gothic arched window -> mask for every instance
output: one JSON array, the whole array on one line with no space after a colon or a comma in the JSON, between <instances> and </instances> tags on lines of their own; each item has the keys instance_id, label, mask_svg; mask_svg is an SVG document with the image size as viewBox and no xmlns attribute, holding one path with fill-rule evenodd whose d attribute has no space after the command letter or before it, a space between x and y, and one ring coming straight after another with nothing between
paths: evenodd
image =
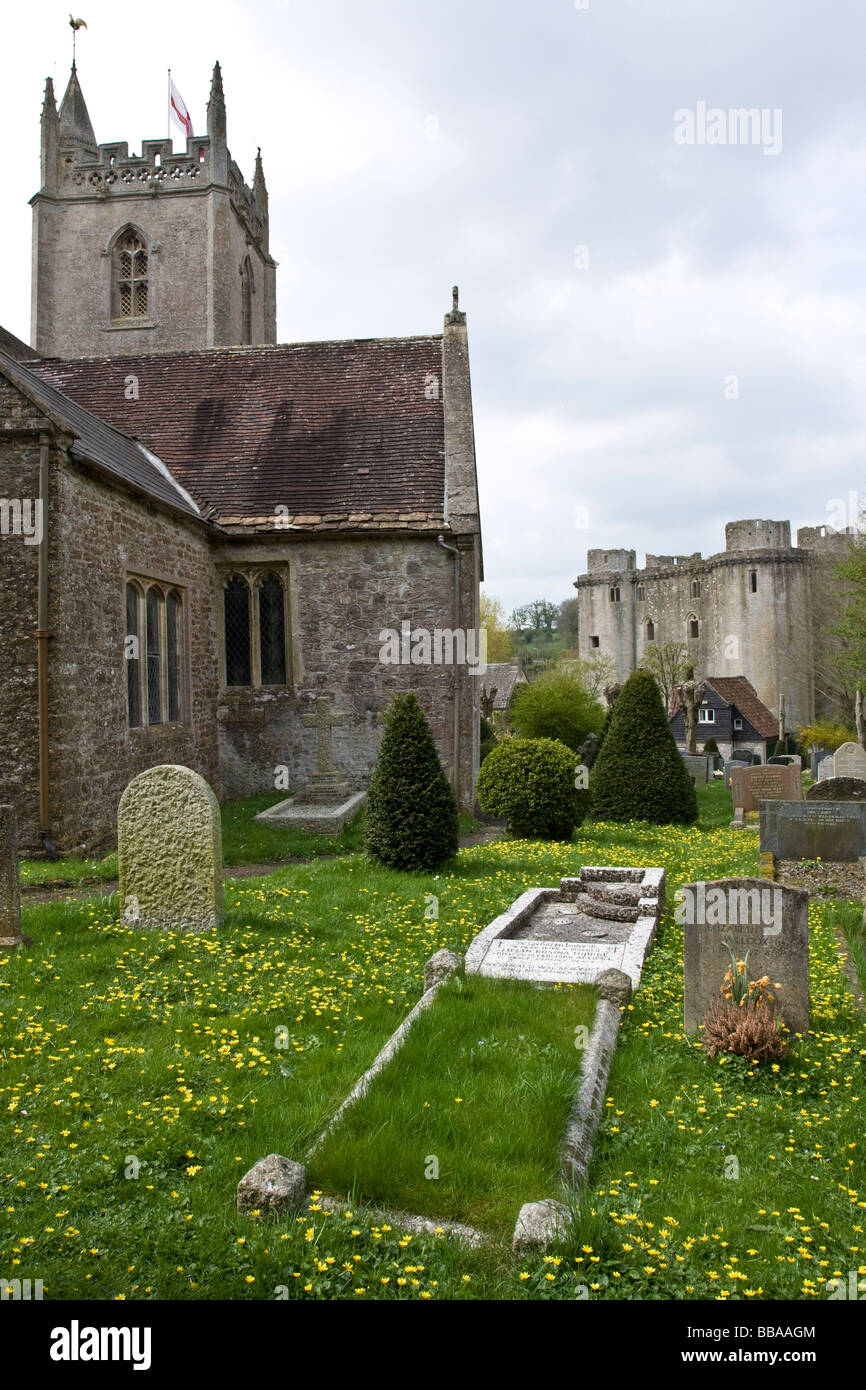
<instances>
[{"instance_id":1,"label":"gothic arched window","mask_svg":"<svg viewBox=\"0 0 866 1390\"><path fill-rule=\"evenodd\" d=\"M655 641L655 627L652 619L647 619L645 625L645 641L650 642Z\"/></svg>"},{"instance_id":2,"label":"gothic arched window","mask_svg":"<svg viewBox=\"0 0 866 1390\"><path fill-rule=\"evenodd\" d=\"M257 586L260 654L260 677L262 685L284 685L286 680L285 610L283 585L276 574L269 572L260 579Z\"/></svg>"},{"instance_id":3,"label":"gothic arched window","mask_svg":"<svg viewBox=\"0 0 866 1390\"><path fill-rule=\"evenodd\" d=\"M164 602L163 594L152 586L147 592L145 605L146 625L146 666L147 710L148 724L155 724L161 722L162 706L162 651L161 612Z\"/></svg>"},{"instance_id":4,"label":"gothic arched window","mask_svg":"<svg viewBox=\"0 0 866 1390\"><path fill-rule=\"evenodd\" d=\"M126 589L126 634L125 653L127 664L128 723L130 728L141 727L142 721L140 639L139 613L141 594L137 585L128 581Z\"/></svg>"},{"instance_id":5,"label":"gothic arched window","mask_svg":"<svg viewBox=\"0 0 866 1390\"><path fill-rule=\"evenodd\" d=\"M689 616L687 623L687 630L689 639L695 639L699 637L699 622L697 616L693 614Z\"/></svg>"},{"instance_id":6,"label":"gothic arched window","mask_svg":"<svg viewBox=\"0 0 866 1390\"><path fill-rule=\"evenodd\" d=\"M228 580L224 588L224 630L226 681L227 686L248 686L252 685L250 591L248 583L243 577L235 575Z\"/></svg>"},{"instance_id":7,"label":"gothic arched window","mask_svg":"<svg viewBox=\"0 0 866 1390\"><path fill-rule=\"evenodd\" d=\"M699 598L701 594L701 585L699 579L693 579L691 582L691 596L694 598Z\"/></svg>"},{"instance_id":8,"label":"gothic arched window","mask_svg":"<svg viewBox=\"0 0 866 1390\"><path fill-rule=\"evenodd\" d=\"M147 319L149 307L149 254L147 244L142 235L134 228L127 226L116 239L112 257L112 316L116 319Z\"/></svg>"},{"instance_id":9,"label":"gothic arched window","mask_svg":"<svg viewBox=\"0 0 866 1390\"><path fill-rule=\"evenodd\" d=\"M241 270L242 302L242 323L241 344L252 344L252 296L254 292L254 284L252 268L248 255L244 260Z\"/></svg>"},{"instance_id":10,"label":"gothic arched window","mask_svg":"<svg viewBox=\"0 0 866 1390\"><path fill-rule=\"evenodd\" d=\"M645 601L646 595L645 585L642 583L638 583L636 590L636 597L638 601Z\"/></svg>"},{"instance_id":11,"label":"gothic arched window","mask_svg":"<svg viewBox=\"0 0 866 1390\"><path fill-rule=\"evenodd\" d=\"M173 589L167 595L165 608L166 620L166 653L167 717L169 722L176 722L180 716L180 670L179 647L181 612L181 599Z\"/></svg>"}]
</instances>

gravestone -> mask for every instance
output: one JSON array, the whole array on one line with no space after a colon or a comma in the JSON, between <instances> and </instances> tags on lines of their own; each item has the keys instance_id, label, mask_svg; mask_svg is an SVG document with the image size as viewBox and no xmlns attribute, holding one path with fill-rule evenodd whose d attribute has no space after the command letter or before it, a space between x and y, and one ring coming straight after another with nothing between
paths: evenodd
<instances>
[{"instance_id":1,"label":"gravestone","mask_svg":"<svg viewBox=\"0 0 866 1390\"><path fill-rule=\"evenodd\" d=\"M20 896L16 822L13 806L0 805L0 950L12 951L23 945L30 944L30 938L22 935L20 925Z\"/></svg>"},{"instance_id":2,"label":"gravestone","mask_svg":"<svg viewBox=\"0 0 866 1390\"><path fill-rule=\"evenodd\" d=\"M695 785L706 785L710 774L709 764L713 755L682 753L682 758L688 773Z\"/></svg>"},{"instance_id":3,"label":"gravestone","mask_svg":"<svg viewBox=\"0 0 866 1390\"><path fill-rule=\"evenodd\" d=\"M209 783L192 769L177 765L158 765L139 774L125 788L118 810L118 860L119 898L123 924L139 929L202 931L213 929L223 920L223 894L220 808Z\"/></svg>"},{"instance_id":4,"label":"gravestone","mask_svg":"<svg viewBox=\"0 0 866 1390\"><path fill-rule=\"evenodd\" d=\"M771 757L767 761L768 765L795 765L802 770L802 760L799 755L785 754Z\"/></svg>"},{"instance_id":5,"label":"gravestone","mask_svg":"<svg viewBox=\"0 0 866 1390\"><path fill-rule=\"evenodd\" d=\"M810 771L813 778L818 778L818 767L820 763L825 757L832 756L826 749L812 749L810 756Z\"/></svg>"},{"instance_id":6,"label":"gravestone","mask_svg":"<svg viewBox=\"0 0 866 1390\"><path fill-rule=\"evenodd\" d=\"M827 801L866 801L866 780L852 777L827 778L813 784L806 792L806 801L822 800Z\"/></svg>"},{"instance_id":7,"label":"gravestone","mask_svg":"<svg viewBox=\"0 0 866 1390\"><path fill-rule=\"evenodd\" d=\"M866 779L866 751L856 742L846 742L837 749L834 758L834 769L833 774L834 778L846 777Z\"/></svg>"},{"instance_id":8,"label":"gravestone","mask_svg":"<svg viewBox=\"0 0 866 1390\"><path fill-rule=\"evenodd\" d=\"M735 768L730 776L734 810L741 809L746 813L757 811L760 800L769 799L791 801L802 800L803 795L800 768L793 765L782 766L766 764L758 766Z\"/></svg>"},{"instance_id":9,"label":"gravestone","mask_svg":"<svg viewBox=\"0 0 866 1390\"><path fill-rule=\"evenodd\" d=\"M724 784L726 788L730 788L732 771L736 768L742 766L750 766L761 760L749 750L743 749L734 749L729 758L724 764Z\"/></svg>"},{"instance_id":10,"label":"gravestone","mask_svg":"<svg viewBox=\"0 0 866 1390\"><path fill-rule=\"evenodd\" d=\"M833 862L855 862L866 855L866 801L831 801L812 798L801 802L764 801L760 808L760 851L772 853L777 860L818 860Z\"/></svg>"},{"instance_id":11,"label":"gravestone","mask_svg":"<svg viewBox=\"0 0 866 1390\"><path fill-rule=\"evenodd\" d=\"M818 762L817 769L817 779L821 781L833 778L835 774L834 769L834 756L831 754L826 756Z\"/></svg>"},{"instance_id":12,"label":"gravestone","mask_svg":"<svg viewBox=\"0 0 866 1390\"><path fill-rule=\"evenodd\" d=\"M255 819L261 823L294 827L331 837L337 836L366 801L367 793L363 791L351 793L349 785L334 767L332 747L332 729L345 723L345 713L332 710L330 696L321 695L316 698L315 710L300 717L303 726L317 729L317 770L297 794L258 814Z\"/></svg>"},{"instance_id":13,"label":"gravestone","mask_svg":"<svg viewBox=\"0 0 866 1390\"><path fill-rule=\"evenodd\" d=\"M805 1034L809 1028L809 971L808 892L746 877L686 884L677 893L676 919L684 928L684 1022L686 1033L697 1032L713 999L719 997L726 972L732 967L724 942L729 942L738 961L748 956L747 974L750 981L769 976L775 1003L791 1031Z\"/></svg>"},{"instance_id":14,"label":"gravestone","mask_svg":"<svg viewBox=\"0 0 866 1390\"><path fill-rule=\"evenodd\" d=\"M561 878L559 889L537 888L528 890L475 937L465 953L466 973L550 983L591 983L610 970L621 971L637 988L644 960L652 944L665 898L665 871L660 868L647 868L583 866L579 878Z\"/></svg>"}]
</instances>

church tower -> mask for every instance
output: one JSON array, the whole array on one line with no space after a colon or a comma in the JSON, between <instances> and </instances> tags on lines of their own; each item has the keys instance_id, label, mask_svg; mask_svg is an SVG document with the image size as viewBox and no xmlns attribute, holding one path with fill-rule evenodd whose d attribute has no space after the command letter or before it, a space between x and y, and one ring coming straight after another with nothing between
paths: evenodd
<instances>
[{"instance_id":1,"label":"church tower","mask_svg":"<svg viewBox=\"0 0 866 1390\"><path fill-rule=\"evenodd\" d=\"M140 155L129 155L128 143L97 144L74 61L70 79L58 112L51 78L47 79L41 121L41 188L33 197L31 345L44 357L116 356L276 342L275 263L268 250L268 197L259 151L252 186L248 186L227 148L225 103L219 62L215 64L207 112L207 136L187 137L185 153L175 153L170 139L145 140Z\"/></svg>"}]
</instances>

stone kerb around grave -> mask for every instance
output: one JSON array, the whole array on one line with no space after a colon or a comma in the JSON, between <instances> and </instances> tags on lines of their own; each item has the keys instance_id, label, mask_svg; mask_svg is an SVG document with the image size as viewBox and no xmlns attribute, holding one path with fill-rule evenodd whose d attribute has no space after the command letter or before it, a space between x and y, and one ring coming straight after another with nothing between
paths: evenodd
<instances>
[{"instance_id":1,"label":"stone kerb around grave","mask_svg":"<svg viewBox=\"0 0 866 1390\"><path fill-rule=\"evenodd\" d=\"M660 868L586 867L577 878L562 878L559 889L537 888L528 890L474 938L466 953L466 971L470 974L552 983L594 983L599 974L612 968L624 972L636 989L647 952L653 941L664 902L665 871Z\"/></svg>"},{"instance_id":2,"label":"stone kerb around grave","mask_svg":"<svg viewBox=\"0 0 866 1390\"><path fill-rule=\"evenodd\" d=\"M204 931L218 927L223 917L223 892L220 807L207 781L190 768L178 765L158 765L135 776L122 794L118 811L118 870L121 919L125 925L140 929Z\"/></svg>"}]
</instances>

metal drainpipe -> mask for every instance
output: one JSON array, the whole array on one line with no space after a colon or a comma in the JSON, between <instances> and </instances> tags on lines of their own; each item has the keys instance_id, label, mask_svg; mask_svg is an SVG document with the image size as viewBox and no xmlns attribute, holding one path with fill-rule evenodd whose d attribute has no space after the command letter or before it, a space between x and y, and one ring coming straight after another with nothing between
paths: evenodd
<instances>
[{"instance_id":1,"label":"metal drainpipe","mask_svg":"<svg viewBox=\"0 0 866 1390\"><path fill-rule=\"evenodd\" d=\"M454 695L454 724L453 739L454 747L453 788L458 808L460 810L460 772L459 755L460 733L460 688L458 667L455 662L453 675ZM455 633L460 629L460 553L457 547L448 545L445 541L444 536L440 534L437 541L440 546L454 555L454 598L455 612L454 623Z\"/></svg>"},{"instance_id":2,"label":"metal drainpipe","mask_svg":"<svg viewBox=\"0 0 866 1390\"><path fill-rule=\"evenodd\" d=\"M48 630L48 530L47 526L49 491L49 436L42 432L39 437L39 496L41 503L41 532L38 554L37 674L38 723L39 735L39 803L40 835L47 859L55 860L58 856L50 838L50 817L48 723L48 691L47 687L48 655L47 645L50 634Z\"/></svg>"}]
</instances>

